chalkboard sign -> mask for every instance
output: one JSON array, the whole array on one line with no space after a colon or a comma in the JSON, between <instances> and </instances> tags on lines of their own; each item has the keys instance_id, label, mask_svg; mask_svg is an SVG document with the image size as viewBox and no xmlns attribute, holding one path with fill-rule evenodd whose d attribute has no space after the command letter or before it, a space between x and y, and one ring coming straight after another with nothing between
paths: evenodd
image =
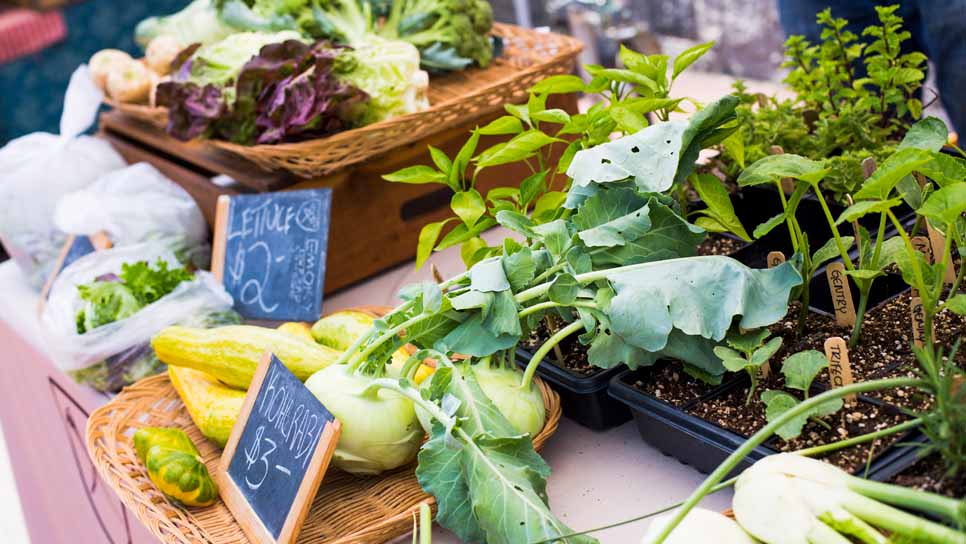
<instances>
[{"instance_id":1,"label":"chalkboard sign","mask_svg":"<svg viewBox=\"0 0 966 544\"><path fill-rule=\"evenodd\" d=\"M250 387L240 415L223 452L217 477L221 496L250 539L256 542L288 543L294 542L331 459L341 430L341 424L303 384L273 354L266 354L260 364Z\"/></svg>"},{"instance_id":2,"label":"chalkboard sign","mask_svg":"<svg viewBox=\"0 0 966 544\"><path fill-rule=\"evenodd\" d=\"M321 313L331 202L330 188L249 195L220 196L217 208L211 270L234 298L235 308L245 318L280 321L315 321Z\"/></svg>"}]
</instances>

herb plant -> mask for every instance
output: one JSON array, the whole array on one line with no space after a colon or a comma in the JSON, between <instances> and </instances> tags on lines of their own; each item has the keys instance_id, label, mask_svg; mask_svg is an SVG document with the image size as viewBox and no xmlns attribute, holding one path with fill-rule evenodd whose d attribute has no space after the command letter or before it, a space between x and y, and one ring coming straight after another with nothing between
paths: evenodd
<instances>
[{"instance_id":1,"label":"herb plant","mask_svg":"<svg viewBox=\"0 0 966 544\"><path fill-rule=\"evenodd\" d=\"M504 105L507 114L471 132L471 136L454 157L449 157L442 150L430 147L433 166L422 165L412 166L384 176L387 181L402 183L439 183L453 191L451 202L454 217L425 225L420 232L416 263L419 268L433 252L459 245L464 263L469 266L500 253L500 247L491 247L480 237L481 233L499 223L497 216L503 211L528 216L534 226L550 222L567 213L561 209L571 183L566 174L577 152L609 142L614 135L632 135L649 126L648 114L664 122L688 98L671 98L673 81L714 44L705 43L684 51L671 62L666 55L644 55L623 47L620 56L626 68L618 69L586 66L594 78L588 83L573 75L552 76L532 86L527 105ZM708 206L697 225L712 231L729 231L749 240L735 214L730 200L716 188L697 183ZM482 195L477 188L478 176L486 169L512 163L524 163L532 173L515 187L497 187ZM594 94L600 98L587 112L572 115L561 109L547 107L547 99L553 95L578 92ZM732 116L729 123L721 123L716 132L705 134L704 147L720 142L737 129ZM661 191L676 194L679 205L683 200L686 175ZM479 151L480 136L509 136L507 140Z\"/></svg>"},{"instance_id":2,"label":"herb plant","mask_svg":"<svg viewBox=\"0 0 966 544\"><path fill-rule=\"evenodd\" d=\"M724 141L722 163L725 173L734 178L745 162L750 164L767 156L772 146L779 145L787 152L818 160L827 158L827 172L820 185L835 201L845 205L847 194L854 194L863 182L861 162L871 156L879 162L892 153L910 124L921 115L923 106L916 94L923 86L926 57L918 52L901 54L901 44L911 36L902 29L902 19L895 14L898 5L876 8L880 24L865 28L862 38L848 31L846 20L834 17L828 8L817 15L817 23L823 27L820 44L811 44L801 36L790 36L785 45L786 60L783 66L791 70L784 82L796 93L794 98L782 100L749 94L742 83L736 84L736 91L742 103L737 113L743 127L740 137Z\"/></svg>"},{"instance_id":3,"label":"herb plant","mask_svg":"<svg viewBox=\"0 0 966 544\"><path fill-rule=\"evenodd\" d=\"M829 366L825 355L815 350L809 350L794 354L785 360L782 367L786 387L803 392L804 400L808 399L812 383L819 373ZM842 399L834 399L803 412L777 429L775 433L786 440L799 436L806 422L811 419L825 425L819 418L838 412L843 406ZM766 419L770 422L800 403L797 399L784 391L768 390L762 393L762 400L766 405Z\"/></svg>"}]
</instances>

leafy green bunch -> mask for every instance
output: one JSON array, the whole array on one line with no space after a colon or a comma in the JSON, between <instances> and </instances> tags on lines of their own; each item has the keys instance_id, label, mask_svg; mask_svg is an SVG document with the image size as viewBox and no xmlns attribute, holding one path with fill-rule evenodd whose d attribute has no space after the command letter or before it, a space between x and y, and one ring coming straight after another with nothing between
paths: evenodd
<instances>
[{"instance_id":1,"label":"leafy green bunch","mask_svg":"<svg viewBox=\"0 0 966 544\"><path fill-rule=\"evenodd\" d=\"M870 156L880 161L891 154L911 122L920 117L923 103L915 96L923 84L926 56L919 52L901 53L902 43L910 38L909 32L902 30L902 19L894 13L899 6L875 7L880 22L862 31L867 43L848 30L846 20L832 17L830 9L819 12L817 22L822 26L821 43L814 45L801 36L790 36L785 45L786 62L782 65L790 70L785 82L796 93L793 99L782 100L749 94L740 82L735 87L742 104L737 113L744 128L740 138L730 139L723 144L724 171L734 177L746 162L754 162L768 155L773 146L778 145L785 151L812 159L829 159L822 186L837 202L846 203L846 194L854 193L862 183L861 161ZM859 66L865 69L866 77L858 77Z\"/></svg>"},{"instance_id":2,"label":"leafy green bunch","mask_svg":"<svg viewBox=\"0 0 966 544\"><path fill-rule=\"evenodd\" d=\"M542 225L571 213L563 207L571 187L569 172L578 152L607 144L615 136L634 135L650 126L649 115L665 122L686 98L670 98L673 81L714 44L706 43L684 51L672 61L665 55L644 55L622 47L620 56L626 68L614 69L591 65L586 67L593 77L589 84L574 75L554 75L533 86L526 105L505 105L506 115L472 131L470 137L453 158L435 147L429 148L433 165L412 166L384 176L387 181L416 184L434 183L445 185L454 192L450 203L455 217L424 225L419 237L416 264L420 267L433 252L459 245L464 263L469 266L500 254L502 248L489 246L479 235L500 222L498 216L505 211L528 216L532 225ZM718 187L702 182L707 208L698 224L709 230L734 232L748 238L735 214L729 198ZM524 163L531 173L515 187L497 187L484 195L476 188L479 177L486 169L514 163ZM713 109L721 118L714 119L716 129L701 134L700 144L705 147L721 142L736 130L733 98L728 98L729 107ZM597 94L600 99L585 113L571 114L561 109L546 107L550 96L577 92ZM661 189L664 193L681 195L686 187L685 180L694 170L689 165L685 174L674 177L672 185ZM500 136L508 138L485 149L478 149L481 136ZM697 159L696 150L686 150L689 156L669 163L674 166ZM571 190L571 199L585 189Z\"/></svg>"}]
</instances>

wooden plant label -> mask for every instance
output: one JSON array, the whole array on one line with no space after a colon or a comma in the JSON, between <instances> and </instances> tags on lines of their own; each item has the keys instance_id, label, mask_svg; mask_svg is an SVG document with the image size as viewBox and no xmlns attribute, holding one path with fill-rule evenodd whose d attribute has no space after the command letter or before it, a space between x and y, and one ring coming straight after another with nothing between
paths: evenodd
<instances>
[{"instance_id":1,"label":"wooden plant label","mask_svg":"<svg viewBox=\"0 0 966 544\"><path fill-rule=\"evenodd\" d=\"M825 341L824 346L825 353L829 363L829 375L830 383L833 388L839 388L853 383L853 378L849 360L847 342L841 337L830 337ZM847 402L854 402L857 396L853 394L846 397Z\"/></svg>"},{"instance_id":2,"label":"wooden plant label","mask_svg":"<svg viewBox=\"0 0 966 544\"><path fill-rule=\"evenodd\" d=\"M312 393L272 353L266 353L258 367L237 420L222 455L216 476L221 497L250 540L259 543L286 544L295 542L332 457L341 432L341 424Z\"/></svg>"},{"instance_id":3,"label":"wooden plant label","mask_svg":"<svg viewBox=\"0 0 966 544\"><path fill-rule=\"evenodd\" d=\"M870 156L864 159L861 164L862 169L864 178L867 179L871 177L875 171L877 167L876 163L875 158Z\"/></svg>"},{"instance_id":4,"label":"wooden plant label","mask_svg":"<svg viewBox=\"0 0 966 544\"><path fill-rule=\"evenodd\" d=\"M924 346L925 330L925 326L924 311L921 297L913 296L910 302L910 310L914 344L918 347Z\"/></svg>"},{"instance_id":5,"label":"wooden plant label","mask_svg":"<svg viewBox=\"0 0 966 544\"><path fill-rule=\"evenodd\" d=\"M223 195L218 199L212 249L212 273L233 297L235 308L244 318L275 321L316 321L321 313L331 207L332 189L326 188L272 193L237 195Z\"/></svg>"},{"instance_id":6,"label":"wooden plant label","mask_svg":"<svg viewBox=\"0 0 966 544\"><path fill-rule=\"evenodd\" d=\"M773 268L778 266L786 262L786 258L784 254L780 251L773 251L768 253L767 258L767 262L768 268Z\"/></svg>"},{"instance_id":7,"label":"wooden plant label","mask_svg":"<svg viewBox=\"0 0 966 544\"><path fill-rule=\"evenodd\" d=\"M781 178L781 185L782 189L785 194L790 194L794 192L795 188L795 181L791 178ZM772 145L769 149L770 154L775 155L784 154L784 151L782 147L778 145Z\"/></svg>"},{"instance_id":8,"label":"wooden plant label","mask_svg":"<svg viewBox=\"0 0 966 544\"><path fill-rule=\"evenodd\" d=\"M945 237L938 231L932 227L930 223L926 220L927 231L929 240L932 250L933 260L929 261L934 263L943 258L945 251ZM945 271L944 282L951 285L955 280L956 276L955 268L950 258Z\"/></svg>"},{"instance_id":9,"label":"wooden plant label","mask_svg":"<svg viewBox=\"0 0 966 544\"><path fill-rule=\"evenodd\" d=\"M961 375L957 376L954 376L953 379L951 390L952 395L954 398L958 396L962 390L966 387L966 377Z\"/></svg>"},{"instance_id":10,"label":"wooden plant label","mask_svg":"<svg viewBox=\"0 0 966 544\"><path fill-rule=\"evenodd\" d=\"M924 254L928 263L934 263L934 257L932 247L929 239L924 236L916 236L909 239L916 250Z\"/></svg>"},{"instance_id":11,"label":"wooden plant label","mask_svg":"<svg viewBox=\"0 0 966 544\"><path fill-rule=\"evenodd\" d=\"M851 326L855 324L856 314L850 288L846 274L844 265L840 262L832 262L826 269L826 274L830 289L835 315L836 323L841 326Z\"/></svg>"}]
</instances>

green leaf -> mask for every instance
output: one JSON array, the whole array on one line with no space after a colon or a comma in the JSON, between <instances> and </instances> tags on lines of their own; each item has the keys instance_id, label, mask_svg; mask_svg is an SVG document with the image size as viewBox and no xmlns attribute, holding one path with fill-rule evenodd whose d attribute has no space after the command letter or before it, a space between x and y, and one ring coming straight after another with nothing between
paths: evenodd
<instances>
[{"instance_id":1,"label":"green leaf","mask_svg":"<svg viewBox=\"0 0 966 544\"><path fill-rule=\"evenodd\" d=\"M529 112L529 108L525 105L509 104L504 104L504 110L513 116L528 124L530 123Z\"/></svg>"},{"instance_id":2,"label":"green leaf","mask_svg":"<svg viewBox=\"0 0 966 544\"><path fill-rule=\"evenodd\" d=\"M950 311L960 315L966 315L966 294L958 294L946 300L943 307L950 310Z\"/></svg>"},{"instance_id":3,"label":"green leaf","mask_svg":"<svg viewBox=\"0 0 966 544\"><path fill-rule=\"evenodd\" d=\"M962 182L966 177L966 160L943 153L934 153L931 161L921 166L918 170L941 187ZM917 181L915 186L919 187Z\"/></svg>"},{"instance_id":4,"label":"green leaf","mask_svg":"<svg viewBox=\"0 0 966 544\"><path fill-rule=\"evenodd\" d=\"M501 259L497 258L492 258L478 263L470 269L469 274L471 283L470 284L472 290L483 292L496 292L510 289L510 284L506 277Z\"/></svg>"},{"instance_id":5,"label":"green leaf","mask_svg":"<svg viewBox=\"0 0 966 544\"><path fill-rule=\"evenodd\" d=\"M770 423L786 412L797 406L798 400L794 397L784 392L772 390L767 390L762 393L761 398L766 406L766 420ZM789 440L799 436L801 432L808 420L808 414L803 414L794 418L778 428L776 432L783 440Z\"/></svg>"},{"instance_id":6,"label":"green leaf","mask_svg":"<svg viewBox=\"0 0 966 544\"><path fill-rule=\"evenodd\" d=\"M433 162L444 176L448 179L450 171L452 167L452 162L444 152L433 146L428 146Z\"/></svg>"},{"instance_id":7,"label":"green leaf","mask_svg":"<svg viewBox=\"0 0 966 544\"><path fill-rule=\"evenodd\" d=\"M678 120L650 126L631 135L587 149L577 152L567 172L572 179L575 186L587 186L593 184L601 184L632 179L644 192L664 192L673 184L678 167L683 135L689 124Z\"/></svg>"},{"instance_id":8,"label":"green leaf","mask_svg":"<svg viewBox=\"0 0 966 544\"><path fill-rule=\"evenodd\" d=\"M912 175L903 177L896 187L898 192L902 195L902 199L912 209L916 210L922 205L923 199L923 191L915 178Z\"/></svg>"},{"instance_id":9,"label":"green leaf","mask_svg":"<svg viewBox=\"0 0 966 544\"><path fill-rule=\"evenodd\" d=\"M770 340L764 345L754 351L751 358L751 361L754 366L759 367L768 362L781 347L784 340L780 337L775 337Z\"/></svg>"},{"instance_id":10,"label":"green leaf","mask_svg":"<svg viewBox=\"0 0 966 544\"><path fill-rule=\"evenodd\" d=\"M526 209L533 200L540 194L546 190L546 180L548 173L547 169L532 174L520 182L520 205L522 209Z\"/></svg>"},{"instance_id":11,"label":"green leaf","mask_svg":"<svg viewBox=\"0 0 966 544\"><path fill-rule=\"evenodd\" d=\"M762 329L735 334L728 334L726 338L726 343L733 348L744 353L753 353L755 349L762 345L766 338L770 335L770 331L763 327Z\"/></svg>"},{"instance_id":12,"label":"green leaf","mask_svg":"<svg viewBox=\"0 0 966 544\"><path fill-rule=\"evenodd\" d=\"M739 326L746 329L755 329L773 324L782 318L787 311L789 294L792 288L801 284L802 279L792 260L774 268L762 270L751 269L732 259L720 256L703 256L645 263L632 270L611 273L607 277L615 293L607 313L613 326L613 331L630 344L651 352L659 351L666 346L671 329L678 329L687 334L718 341L724 338L735 317L741 315Z\"/></svg>"},{"instance_id":13,"label":"green leaf","mask_svg":"<svg viewBox=\"0 0 966 544\"><path fill-rule=\"evenodd\" d=\"M533 225L530 219L526 216L517 212L506 210L501 210L496 215L497 222L502 226L512 231L519 233L529 239L537 238L538 234L533 229Z\"/></svg>"},{"instance_id":14,"label":"green leaf","mask_svg":"<svg viewBox=\"0 0 966 544\"><path fill-rule=\"evenodd\" d=\"M574 140L567 145L558 162L556 173L565 173L568 169L575 155L581 148L581 142L578 140Z\"/></svg>"},{"instance_id":15,"label":"green leaf","mask_svg":"<svg viewBox=\"0 0 966 544\"><path fill-rule=\"evenodd\" d=\"M598 70L592 74L596 77L604 77L612 81L627 83L646 88L652 92L658 91L658 84L652 79L642 74L634 72L630 70L613 68L606 68Z\"/></svg>"},{"instance_id":16,"label":"green leaf","mask_svg":"<svg viewBox=\"0 0 966 544\"><path fill-rule=\"evenodd\" d=\"M548 294L548 298L552 301L559 304L566 305L572 304L576 301L578 293L580 287L575 278L570 274L565 273L557 276L551 284Z\"/></svg>"},{"instance_id":17,"label":"green leaf","mask_svg":"<svg viewBox=\"0 0 966 544\"><path fill-rule=\"evenodd\" d=\"M520 120L516 117L507 115L498 118L478 130L481 135L497 135L518 134L524 131L524 127Z\"/></svg>"},{"instance_id":18,"label":"green leaf","mask_svg":"<svg viewBox=\"0 0 966 544\"><path fill-rule=\"evenodd\" d=\"M828 361L824 354L815 350L808 350L793 354L784 361L782 368L782 372L785 377L786 383L786 387L799 390L807 393L818 374L828 367Z\"/></svg>"},{"instance_id":19,"label":"green leaf","mask_svg":"<svg viewBox=\"0 0 966 544\"><path fill-rule=\"evenodd\" d=\"M745 168L745 150L744 131L739 129L726 138L722 143L725 152L732 157L742 170Z\"/></svg>"},{"instance_id":20,"label":"green leaf","mask_svg":"<svg viewBox=\"0 0 966 544\"><path fill-rule=\"evenodd\" d=\"M966 211L966 183L959 183L941 188L929 195L923 205L919 208L918 213L931 220L934 226L942 226L953 223Z\"/></svg>"},{"instance_id":21,"label":"green leaf","mask_svg":"<svg viewBox=\"0 0 966 544\"><path fill-rule=\"evenodd\" d=\"M684 99L660 98L630 98L620 103L622 107L637 113L644 114L659 110L668 110L673 112Z\"/></svg>"},{"instance_id":22,"label":"green leaf","mask_svg":"<svg viewBox=\"0 0 966 544\"><path fill-rule=\"evenodd\" d=\"M563 205L567 197L567 192L551 191L544 194L537 200L532 213L532 217L534 220L542 223L553 217Z\"/></svg>"},{"instance_id":23,"label":"green leaf","mask_svg":"<svg viewBox=\"0 0 966 544\"><path fill-rule=\"evenodd\" d=\"M456 192L451 199L451 207L456 215L466 224L468 228L472 228L476 223L486 212L486 205L480 193L475 188L468 191Z\"/></svg>"},{"instance_id":24,"label":"green leaf","mask_svg":"<svg viewBox=\"0 0 966 544\"><path fill-rule=\"evenodd\" d=\"M900 150L907 148L912 148L936 152L940 151L946 144L948 140L948 129L943 121L935 117L929 117L920 120L910 127L897 149Z\"/></svg>"},{"instance_id":25,"label":"green leaf","mask_svg":"<svg viewBox=\"0 0 966 544\"><path fill-rule=\"evenodd\" d=\"M507 280L510 285L513 292L519 292L526 288L535 277L537 266L532 250L527 247L525 247L517 252L503 257L503 267Z\"/></svg>"},{"instance_id":26,"label":"green leaf","mask_svg":"<svg viewBox=\"0 0 966 544\"><path fill-rule=\"evenodd\" d=\"M456 218L450 218L439 222L430 223L426 225L421 229L418 240L416 262L416 268L419 269L429 257L432 252L442 230L444 226Z\"/></svg>"},{"instance_id":27,"label":"green leaf","mask_svg":"<svg viewBox=\"0 0 966 544\"><path fill-rule=\"evenodd\" d=\"M816 268L822 264L830 260L841 256L835 239L831 238L820 248L813 253L812 258L812 266ZM841 237L843 245L847 252L849 247L854 243L854 238L850 236Z\"/></svg>"},{"instance_id":28,"label":"green leaf","mask_svg":"<svg viewBox=\"0 0 966 544\"><path fill-rule=\"evenodd\" d=\"M531 115L532 119L537 121L563 125L570 121L570 115L565 111L561 109L549 109L537 112Z\"/></svg>"},{"instance_id":29,"label":"green leaf","mask_svg":"<svg viewBox=\"0 0 966 544\"><path fill-rule=\"evenodd\" d=\"M411 184L447 183L447 175L428 166L424 165L414 165L382 176L384 180L392 182Z\"/></svg>"},{"instance_id":30,"label":"green leaf","mask_svg":"<svg viewBox=\"0 0 966 544\"><path fill-rule=\"evenodd\" d=\"M765 236L775 228L785 223L787 215L783 212L773 217L756 227L753 233L754 239L759 239Z\"/></svg>"},{"instance_id":31,"label":"green leaf","mask_svg":"<svg viewBox=\"0 0 966 544\"><path fill-rule=\"evenodd\" d=\"M447 349L457 353L475 357L484 357L515 346L520 339L519 335L505 334L498 335L491 332L484 326L482 315L474 314L454 328L440 341Z\"/></svg>"},{"instance_id":32,"label":"green leaf","mask_svg":"<svg viewBox=\"0 0 966 544\"><path fill-rule=\"evenodd\" d=\"M583 80L579 76L566 74L568 75L554 75L546 78L535 84L530 90L531 93L540 94L562 94L580 92L584 90L585 85Z\"/></svg>"},{"instance_id":33,"label":"green leaf","mask_svg":"<svg viewBox=\"0 0 966 544\"><path fill-rule=\"evenodd\" d=\"M713 218L709 216L702 215L696 218L693 222L696 226L700 227L709 232L724 233L729 232L729 229Z\"/></svg>"},{"instance_id":34,"label":"green leaf","mask_svg":"<svg viewBox=\"0 0 966 544\"><path fill-rule=\"evenodd\" d=\"M478 167L485 168L520 161L533 156L535 152L545 146L562 140L549 136L538 130L533 129L519 134L504 144L498 144L483 152L475 159Z\"/></svg>"},{"instance_id":35,"label":"green leaf","mask_svg":"<svg viewBox=\"0 0 966 544\"><path fill-rule=\"evenodd\" d=\"M645 55L639 52L633 51L622 44L619 53L619 59L624 66L632 71L643 74L652 79L656 79L657 75L653 65Z\"/></svg>"},{"instance_id":36,"label":"green leaf","mask_svg":"<svg viewBox=\"0 0 966 544\"><path fill-rule=\"evenodd\" d=\"M745 370L746 368L754 366L750 360L746 359L744 355L730 348L723 346L716 346L713 353L720 358L724 366L728 371L735 372L739 372Z\"/></svg>"},{"instance_id":37,"label":"green leaf","mask_svg":"<svg viewBox=\"0 0 966 544\"><path fill-rule=\"evenodd\" d=\"M488 248L486 241L478 237L474 237L462 243L460 250L460 254L465 266L469 268L473 267L482 257L480 256L481 250L484 250Z\"/></svg>"},{"instance_id":38,"label":"green leaf","mask_svg":"<svg viewBox=\"0 0 966 544\"><path fill-rule=\"evenodd\" d=\"M824 162L811 160L797 155L785 153L776 155L769 155L755 162L742 172L738 179L738 184L743 187L777 182L784 178L791 178L804 181L813 185L818 183L827 174L828 169L824 168Z\"/></svg>"},{"instance_id":39,"label":"green leaf","mask_svg":"<svg viewBox=\"0 0 966 544\"><path fill-rule=\"evenodd\" d=\"M691 184L707 207L706 213L724 227L728 231L749 242L752 240L736 215L729 193L720 180L712 174L698 174L691 177Z\"/></svg>"},{"instance_id":40,"label":"green leaf","mask_svg":"<svg viewBox=\"0 0 966 544\"><path fill-rule=\"evenodd\" d=\"M682 257L689 257L695 255L697 247L704 238L705 233L701 228L689 223L655 198L651 198L647 204L651 226L645 233L633 240L629 239L625 244L604 250L597 249L592 256L594 264L599 267L621 266L631 264Z\"/></svg>"},{"instance_id":41,"label":"green leaf","mask_svg":"<svg viewBox=\"0 0 966 544\"><path fill-rule=\"evenodd\" d=\"M464 144L453 161L453 166L449 176L449 184L455 190L460 186L459 181L464 174L471 158L475 152L479 142L480 134L478 130L473 130L470 137Z\"/></svg>"},{"instance_id":42,"label":"green leaf","mask_svg":"<svg viewBox=\"0 0 966 544\"><path fill-rule=\"evenodd\" d=\"M647 127L648 123L644 115L622 106L617 105L610 109L610 115L622 132L626 134L633 134Z\"/></svg>"},{"instance_id":43,"label":"green leaf","mask_svg":"<svg viewBox=\"0 0 966 544\"><path fill-rule=\"evenodd\" d=\"M633 189L627 188L602 191L586 200L572 220L578 230L577 235L588 247L610 247L623 245L640 237L651 228L648 206L645 199L639 197Z\"/></svg>"},{"instance_id":44,"label":"green leaf","mask_svg":"<svg viewBox=\"0 0 966 544\"><path fill-rule=\"evenodd\" d=\"M679 167L674 179L674 183L681 183L690 176L694 169L702 148L714 145L725 139L741 126L736 122L736 115L735 110L739 103L738 98L732 95L727 95L712 103L692 115L687 128L682 136L681 151L679 155Z\"/></svg>"},{"instance_id":45,"label":"green leaf","mask_svg":"<svg viewBox=\"0 0 966 544\"><path fill-rule=\"evenodd\" d=\"M485 217L476 223L474 227L469 228L463 223L461 223L447 233L437 245L437 251L458 245L472 238L476 237L484 231L496 225L496 221L490 217Z\"/></svg>"},{"instance_id":46,"label":"green leaf","mask_svg":"<svg viewBox=\"0 0 966 544\"><path fill-rule=\"evenodd\" d=\"M924 150L912 148L906 148L896 152L883 162L876 170L864 183L862 187L854 196L856 200L865 200L869 199L886 200L894 188L902 178L910 174L929 162L932 158L932 153Z\"/></svg>"},{"instance_id":47,"label":"green leaf","mask_svg":"<svg viewBox=\"0 0 966 544\"><path fill-rule=\"evenodd\" d=\"M872 213L882 213L899 205L902 204L902 198L896 198L889 200L871 200L859 202L851 206L841 213L835 224L838 225L858 219Z\"/></svg>"},{"instance_id":48,"label":"green leaf","mask_svg":"<svg viewBox=\"0 0 966 544\"><path fill-rule=\"evenodd\" d=\"M535 226L534 230L541 237L548 251L554 256L560 258L572 245L572 237L566 222L562 220L556 220L551 222Z\"/></svg>"},{"instance_id":49,"label":"green leaf","mask_svg":"<svg viewBox=\"0 0 966 544\"><path fill-rule=\"evenodd\" d=\"M697 45L687 49L676 57L673 64L672 80L675 79L688 67L696 61L715 45L714 41Z\"/></svg>"},{"instance_id":50,"label":"green leaf","mask_svg":"<svg viewBox=\"0 0 966 544\"><path fill-rule=\"evenodd\" d=\"M501 200L510 200L515 201L519 200L519 189L512 187L496 187L487 192L486 200L492 203L496 203Z\"/></svg>"}]
</instances>

